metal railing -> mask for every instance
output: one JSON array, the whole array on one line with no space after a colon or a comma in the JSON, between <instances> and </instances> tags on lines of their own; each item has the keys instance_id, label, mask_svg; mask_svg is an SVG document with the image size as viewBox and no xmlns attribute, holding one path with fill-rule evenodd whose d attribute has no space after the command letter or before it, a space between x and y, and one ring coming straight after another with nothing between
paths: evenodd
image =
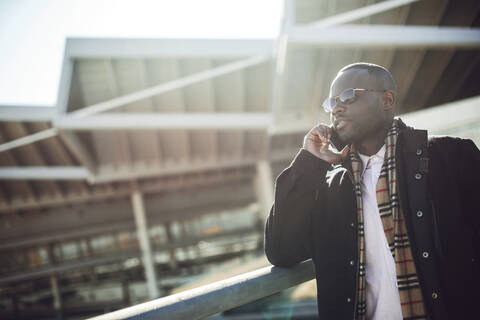
<instances>
[{"instance_id":1,"label":"metal railing","mask_svg":"<svg viewBox=\"0 0 480 320\"><path fill-rule=\"evenodd\" d=\"M91 318L97 320L130 319L167 319L172 320L201 319L248 303L266 297L314 278L315 274L312 261L308 260L290 268L281 268L272 266L266 267L197 288L147 302L96 317Z\"/></svg>"}]
</instances>

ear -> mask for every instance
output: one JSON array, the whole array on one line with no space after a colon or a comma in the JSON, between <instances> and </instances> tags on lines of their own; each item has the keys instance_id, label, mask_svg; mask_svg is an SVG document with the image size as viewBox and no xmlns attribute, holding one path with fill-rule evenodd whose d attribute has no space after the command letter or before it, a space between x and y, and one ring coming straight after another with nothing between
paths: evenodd
<instances>
[{"instance_id":1,"label":"ear","mask_svg":"<svg viewBox=\"0 0 480 320\"><path fill-rule=\"evenodd\" d=\"M383 104L384 110L393 110L395 99L395 93L392 91L388 90L384 93L383 98Z\"/></svg>"}]
</instances>

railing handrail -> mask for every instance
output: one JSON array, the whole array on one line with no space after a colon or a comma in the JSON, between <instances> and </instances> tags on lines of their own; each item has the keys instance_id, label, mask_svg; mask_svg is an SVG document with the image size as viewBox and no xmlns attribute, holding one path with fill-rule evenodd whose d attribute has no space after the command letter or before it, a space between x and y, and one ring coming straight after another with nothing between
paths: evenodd
<instances>
[{"instance_id":1,"label":"railing handrail","mask_svg":"<svg viewBox=\"0 0 480 320\"><path fill-rule=\"evenodd\" d=\"M284 268L269 266L193 289L133 306L92 318L96 320L131 319L167 319L172 320L201 319L220 312L234 308L276 293L312 279L315 277L313 262L309 260L289 268Z\"/></svg>"}]
</instances>

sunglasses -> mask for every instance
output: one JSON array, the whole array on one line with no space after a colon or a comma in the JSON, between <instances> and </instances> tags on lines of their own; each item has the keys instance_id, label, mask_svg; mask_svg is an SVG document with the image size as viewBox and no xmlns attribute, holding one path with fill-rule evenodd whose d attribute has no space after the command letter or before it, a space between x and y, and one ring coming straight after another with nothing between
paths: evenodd
<instances>
[{"instance_id":1,"label":"sunglasses","mask_svg":"<svg viewBox=\"0 0 480 320\"><path fill-rule=\"evenodd\" d=\"M358 91L359 92L385 92L385 90L366 89L356 88L350 88L341 92L339 96L334 97L330 97L325 100L322 105L326 113L327 112L332 112L333 109L337 106L337 102L338 100L343 104L350 104L354 102L356 100Z\"/></svg>"}]
</instances>

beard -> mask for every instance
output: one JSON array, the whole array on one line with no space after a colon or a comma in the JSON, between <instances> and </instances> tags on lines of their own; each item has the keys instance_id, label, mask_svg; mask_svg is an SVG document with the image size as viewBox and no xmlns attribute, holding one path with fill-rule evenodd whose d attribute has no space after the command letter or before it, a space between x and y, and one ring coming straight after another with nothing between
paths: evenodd
<instances>
[{"instance_id":1,"label":"beard","mask_svg":"<svg viewBox=\"0 0 480 320\"><path fill-rule=\"evenodd\" d=\"M347 125L345 127L336 130L336 133L341 141L346 144L351 144L357 141L361 135L359 129L354 121L349 121Z\"/></svg>"},{"instance_id":2,"label":"beard","mask_svg":"<svg viewBox=\"0 0 480 320\"><path fill-rule=\"evenodd\" d=\"M340 129L336 130L336 133L339 139L345 144L360 144L364 141L367 141L372 139L376 140L380 134L383 138L384 128L384 124L380 121L372 121L372 119L361 119L361 121L357 120L349 121L347 125Z\"/></svg>"}]
</instances>

